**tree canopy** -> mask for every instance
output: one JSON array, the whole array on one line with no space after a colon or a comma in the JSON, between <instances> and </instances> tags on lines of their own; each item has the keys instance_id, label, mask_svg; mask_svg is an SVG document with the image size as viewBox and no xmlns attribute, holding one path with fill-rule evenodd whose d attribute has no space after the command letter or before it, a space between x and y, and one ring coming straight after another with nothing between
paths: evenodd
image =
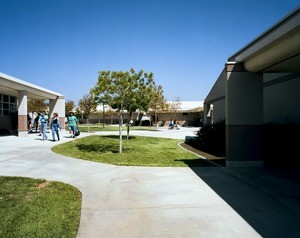
<instances>
[{"instance_id":1,"label":"tree canopy","mask_svg":"<svg viewBox=\"0 0 300 238\"><path fill-rule=\"evenodd\" d=\"M79 100L78 107L79 111L82 113L89 119L90 113L94 110L96 109L97 104L94 99L92 94L86 94Z\"/></svg>"},{"instance_id":2,"label":"tree canopy","mask_svg":"<svg viewBox=\"0 0 300 238\"><path fill-rule=\"evenodd\" d=\"M74 110L75 106L75 105L74 101L70 100L69 100L65 102L65 114L66 116L70 114L70 112Z\"/></svg>"},{"instance_id":3,"label":"tree canopy","mask_svg":"<svg viewBox=\"0 0 300 238\"><path fill-rule=\"evenodd\" d=\"M163 89L161 85L157 86L155 85L154 89L153 87L152 97L149 105L152 110L154 113L154 117L155 123L157 120L157 112L161 111L167 108L168 104L167 106L166 100L163 94Z\"/></svg>"},{"instance_id":4,"label":"tree canopy","mask_svg":"<svg viewBox=\"0 0 300 238\"><path fill-rule=\"evenodd\" d=\"M90 91L97 103L105 103L109 104L112 108L117 109L120 111L126 109L130 114L134 111L138 109L146 111L149 109L149 104L151 99L152 91L155 85L153 77L153 73L147 73L142 70L136 72L133 68L126 72L120 71L100 71L96 85Z\"/></svg>"},{"instance_id":5,"label":"tree canopy","mask_svg":"<svg viewBox=\"0 0 300 238\"><path fill-rule=\"evenodd\" d=\"M169 104L169 109L168 107L169 111L170 111L174 113L174 119L176 119L176 115L177 111L181 108L181 102L180 97L176 97L174 101L170 103Z\"/></svg>"},{"instance_id":6,"label":"tree canopy","mask_svg":"<svg viewBox=\"0 0 300 238\"><path fill-rule=\"evenodd\" d=\"M109 104L113 109L118 109L120 117L120 131L119 129L120 137L120 153L122 153L122 129L121 129L123 122L123 110L126 109L129 113L129 117L131 118L133 112L139 109L144 111L148 110L152 95L155 84L152 72L148 73L140 69L137 73L132 67L130 70L125 72L121 71L100 71L98 76L98 80L96 84L90 91L91 94L96 102ZM129 136L129 126L126 134Z\"/></svg>"},{"instance_id":7,"label":"tree canopy","mask_svg":"<svg viewBox=\"0 0 300 238\"><path fill-rule=\"evenodd\" d=\"M43 112L41 111L46 110L47 106L45 102L45 100L41 99L28 99L27 108L28 106L28 112Z\"/></svg>"}]
</instances>

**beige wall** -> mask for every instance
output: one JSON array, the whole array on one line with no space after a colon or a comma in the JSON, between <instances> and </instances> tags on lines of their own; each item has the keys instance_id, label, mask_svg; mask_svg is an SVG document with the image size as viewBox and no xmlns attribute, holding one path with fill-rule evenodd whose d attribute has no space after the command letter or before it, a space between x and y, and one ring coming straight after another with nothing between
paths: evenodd
<instances>
[{"instance_id":1,"label":"beige wall","mask_svg":"<svg viewBox=\"0 0 300 238\"><path fill-rule=\"evenodd\" d=\"M300 110L298 110L299 106L300 99L300 95L299 91L300 87L300 77L295 74L287 73L264 73L263 76L263 123L287 124L291 122L299 124L300 122ZM220 119L225 119L225 99L223 100L217 100L212 102L213 106L213 121L216 122ZM249 102L250 104L252 99L245 102L243 107L248 110L248 117L252 117L251 114L255 114L256 109L254 105L254 107L249 107ZM247 85L247 81L241 81L241 86L237 85L237 90L242 89L243 86L247 89L243 92L251 92L250 88ZM234 104L238 105L242 103L240 99L238 100L232 100Z\"/></svg>"},{"instance_id":2,"label":"beige wall","mask_svg":"<svg viewBox=\"0 0 300 238\"><path fill-rule=\"evenodd\" d=\"M261 75L256 73L242 72L228 72L228 79L226 87L226 120L227 120L226 124L230 123L230 125L252 125L261 124L263 121L263 105L262 101L263 95L262 86L263 88L263 83Z\"/></svg>"},{"instance_id":3,"label":"beige wall","mask_svg":"<svg viewBox=\"0 0 300 238\"><path fill-rule=\"evenodd\" d=\"M172 119L176 119L178 121L185 121L184 127L185 126L199 126L203 119L203 112L189 112L185 113L176 113L176 115L174 118L174 113L159 113L158 116L158 120L160 121L164 121L168 122Z\"/></svg>"},{"instance_id":4,"label":"beige wall","mask_svg":"<svg viewBox=\"0 0 300 238\"><path fill-rule=\"evenodd\" d=\"M60 124L63 129L65 128L65 97L63 96L61 96L56 99L50 99L49 102L49 114L51 118L53 117L53 113L58 113L58 116L60 120Z\"/></svg>"},{"instance_id":5,"label":"beige wall","mask_svg":"<svg viewBox=\"0 0 300 238\"><path fill-rule=\"evenodd\" d=\"M213 102L213 114L212 123L213 123L217 122L221 120L225 120L225 99L221 100L220 100Z\"/></svg>"},{"instance_id":6,"label":"beige wall","mask_svg":"<svg viewBox=\"0 0 300 238\"><path fill-rule=\"evenodd\" d=\"M239 65L234 65L228 64L227 69L227 80L225 88L225 104L226 126L226 165L230 167L249 166L263 166L262 149L262 134L263 112L263 78L261 74L247 72Z\"/></svg>"},{"instance_id":7,"label":"beige wall","mask_svg":"<svg viewBox=\"0 0 300 238\"><path fill-rule=\"evenodd\" d=\"M300 77L295 74L264 74L264 87L263 91L264 97L264 123L287 124L291 122L299 124L300 122L300 110L299 110L300 95L299 91L300 87Z\"/></svg>"},{"instance_id":8,"label":"beige wall","mask_svg":"<svg viewBox=\"0 0 300 238\"><path fill-rule=\"evenodd\" d=\"M189 112L187 113L176 113L175 119L178 121L186 121L186 126L199 126L199 121L200 123L203 117L203 112ZM118 114L114 114L112 115L106 115L105 118L105 123L110 124L117 124L119 120L119 116ZM161 121L165 121L169 123L170 119L174 119L174 113L158 113L158 120ZM100 122L102 123L103 118L102 114L91 114L90 116L90 120L88 120L92 123L96 123ZM126 124L129 118L129 117L127 113L125 113L123 117L124 121ZM133 115L133 119L135 122L137 115L138 114L134 113ZM85 119L84 122L86 121Z\"/></svg>"}]
</instances>

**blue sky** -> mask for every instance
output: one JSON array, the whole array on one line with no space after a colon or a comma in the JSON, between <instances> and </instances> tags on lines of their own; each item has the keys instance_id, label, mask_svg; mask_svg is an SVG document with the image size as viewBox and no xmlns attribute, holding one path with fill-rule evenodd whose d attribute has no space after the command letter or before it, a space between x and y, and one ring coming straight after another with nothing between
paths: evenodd
<instances>
[{"instance_id":1,"label":"blue sky","mask_svg":"<svg viewBox=\"0 0 300 238\"><path fill-rule=\"evenodd\" d=\"M182 100L204 100L223 68L227 58L292 11L300 5L300 0L254 0L248 1L234 0L222 1L213 0L207 1L199 0L43 0L0 0L0 72L7 74L65 95L67 100L74 100L76 105L79 99L95 85L100 70L107 70L126 71L132 68L154 73L155 83L163 85L165 97L169 100L173 100L178 97Z\"/></svg>"}]
</instances>

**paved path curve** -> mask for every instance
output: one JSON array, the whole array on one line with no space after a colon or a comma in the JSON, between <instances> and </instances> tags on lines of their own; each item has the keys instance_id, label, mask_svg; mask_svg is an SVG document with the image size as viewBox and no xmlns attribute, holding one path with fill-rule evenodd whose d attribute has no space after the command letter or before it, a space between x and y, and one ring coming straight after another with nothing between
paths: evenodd
<instances>
[{"instance_id":1,"label":"paved path curve","mask_svg":"<svg viewBox=\"0 0 300 238\"><path fill-rule=\"evenodd\" d=\"M117 238L128 238L203 237L261 237L258 233L233 209L209 187L206 183L189 168L173 168L127 167L103 164L71 158L53 153L50 148L56 144L50 141L41 141L37 135L30 135L24 138L12 136L0 137L0 175L11 176L20 176L59 181L70 184L78 188L82 194L82 212L78 234L78 238L94 238L98 237ZM194 130L179 131L137 132L132 131L132 134L176 138L182 138L186 135L193 135ZM65 135L60 143L72 140ZM81 136L87 136L83 132Z\"/></svg>"}]
</instances>

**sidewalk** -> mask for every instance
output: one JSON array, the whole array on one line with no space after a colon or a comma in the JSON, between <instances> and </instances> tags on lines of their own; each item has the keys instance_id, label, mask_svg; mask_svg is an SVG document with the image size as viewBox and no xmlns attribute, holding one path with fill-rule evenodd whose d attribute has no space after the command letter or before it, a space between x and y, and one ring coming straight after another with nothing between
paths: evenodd
<instances>
[{"instance_id":1,"label":"sidewalk","mask_svg":"<svg viewBox=\"0 0 300 238\"><path fill-rule=\"evenodd\" d=\"M262 169L231 169L219 167L205 168L164 168L142 167L126 167L103 164L70 158L53 153L50 148L59 142L41 141L36 134L32 134L25 138L20 138L12 136L0 137L0 175L40 178L65 182L77 187L82 193L82 212L78 236L80 238L93 238L97 237L120 238L204 237L299 237L300 231L300 185L297 180L292 180L285 177L277 177L275 172ZM179 131L164 130L155 132L131 131L132 135L142 135L161 137L182 138L186 135L193 135L193 128ZM68 133L64 133L59 143L74 140L68 137ZM89 135L83 132L80 137ZM96 134L107 134L103 132Z\"/></svg>"}]
</instances>

